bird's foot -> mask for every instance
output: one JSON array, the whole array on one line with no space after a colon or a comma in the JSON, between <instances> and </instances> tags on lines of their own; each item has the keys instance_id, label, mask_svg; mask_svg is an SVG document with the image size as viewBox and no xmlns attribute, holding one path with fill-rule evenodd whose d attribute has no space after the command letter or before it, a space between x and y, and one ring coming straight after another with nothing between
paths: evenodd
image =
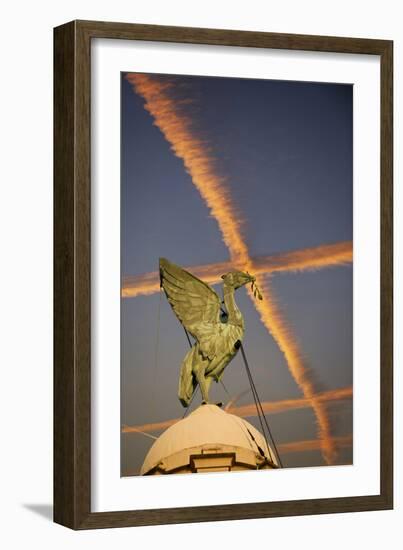
<instances>
[{"instance_id":1,"label":"bird's foot","mask_svg":"<svg viewBox=\"0 0 403 550\"><path fill-rule=\"evenodd\" d=\"M216 406L221 408L223 405L223 403L222 402L218 402L214 404L216 405Z\"/></svg>"}]
</instances>

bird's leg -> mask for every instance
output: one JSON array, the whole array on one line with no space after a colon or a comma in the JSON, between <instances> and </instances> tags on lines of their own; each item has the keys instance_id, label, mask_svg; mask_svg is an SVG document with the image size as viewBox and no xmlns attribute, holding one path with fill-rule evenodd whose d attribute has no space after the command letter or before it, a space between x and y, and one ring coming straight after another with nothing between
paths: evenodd
<instances>
[{"instance_id":1,"label":"bird's leg","mask_svg":"<svg viewBox=\"0 0 403 550\"><path fill-rule=\"evenodd\" d=\"M208 403L208 397L211 384L213 380L211 377L207 376L207 378L205 375L204 379L206 391L207 399L205 402ZM204 402L204 399L203 400Z\"/></svg>"},{"instance_id":2,"label":"bird's leg","mask_svg":"<svg viewBox=\"0 0 403 550\"><path fill-rule=\"evenodd\" d=\"M198 364L193 368L193 372L200 386L202 397L203 403L208 403L209 401L208 397L209 393L209 389L211 384L212 378L205 376L205 368L202 364Z\"/></svg>"}]
</instances>

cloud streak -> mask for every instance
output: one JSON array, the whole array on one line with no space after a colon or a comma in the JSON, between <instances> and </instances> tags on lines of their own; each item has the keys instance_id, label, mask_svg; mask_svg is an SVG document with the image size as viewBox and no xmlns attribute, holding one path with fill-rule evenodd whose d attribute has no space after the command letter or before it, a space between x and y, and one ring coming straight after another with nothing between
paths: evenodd
<instances>
[{"instance_id":1,"label":"cloud streak","mask_svg":"<svg viewBox=\"0 0 403 550\"><path fill-rule=\"evenodd\" d=\"M127 75L127 79L134 87L137 93L145 99L145 109L150 113L154 120L154 124L158 127L170 145L175 155L183 161L185 168L206 204L211 215L217 222L225 243L229 249L232 261L242 263L248 255L247 247L242 237L241 228L240 214L233 204L227 187L224 178L217 175L213 160L205 143L192 132L191 122L183 113L179 113L177 103L169 94L170 84L161 82L147 75L133 73Z\"/></svg>"},{"instance_id":2,"label":"cloud streak","mask_svg":"<svg viewBox=\"0 0 403 550\"><path fill-rule=\"evenodd\" d=\"M255 306L265 327L277 343L284 355L289 369L292 376L302 391L305 398L309 400L314 411L317 421L319 438L322 442L322 450L325 461L329 464L333 464L337 453L331 433L330 418L327 412L325 404L316 397L316 390L314 381L311 374L306 366L296 339L292 336L291 331L285 320L279 307L274 298L270 287L270 283L262 275L256 275L256 282L264 297L263 301L256 301ZM252 290L248 289L249 294L253 300Z\"/></svg>"},{"instance_id":3,"label":"cloud streak","mask_svg":"<svg viewBox=\"0 0 403 550\"><path fill-rule=\"evenodd\" d=\"M319 450L322 448L320 440L305 440L301 441L283 443L278 445L278 449L281 454L282 455L286 454L303 452ZM352 446L352 435L345 436L339 436L333 438L334 443L337 448L350 447Z\"/></svg>"},{"instance_id":4,"label":"cloud streak","mask_svg":"<svg viewBox=\"0 0 403 550\"><path fill-rule=\"evenodd\" d=\"M281 455L321 450L321 440L306 440L283 443L278 444L277 447ZM351 448L353 441L352 435L346 435L344 436L338 436L334 438L334 442L338 449L341 448ZM135 476L140 475L140 471L129 470L124 473L123 472L123 476Z\"/></svg>"},{"instance_id":5,"label":"cloud streak","mask_svg":"<svg viewBox=\"0 0 403 550\"><path fill-rule=\"evenodd\" d=\"M298 398L294 399L290 399L266 402L262 402L262 407L265 414L277 414L292 410L308 408L312 406L311 399L305 398ZM175 418L153 423L149 423L141 425L130 426L124 425L122 428L122 433L142 433L146 432L147 435L153 432L164 430L180 421L182 418ZM315 398L318 403L337 402L352 398L353 391L352 386L323 392L315 395ZM229 407L226 411L240 417L253 417L258 416L254 402L246 405Z\"/></svg>"},{"instance_id":6,"label":"cloud streak","mask_svg":"<svg viewBox=\"0 0 403 550\"><path fill-rule=\"evenodd\" d=\"M320 269L347 265L352 262L353 252L351 240L314 247L250 259L253 275L264 275L282 272L293 272L314 271ZM160 290L159 273L156 271L137 276L127 276L123 278L122 298L130 298L142 295L150 295L156 293ZM185 268L199 278L210 284L215 284L221 282L221 275L236 267L234 263L230 261L198 266L189 266Z\"/></svg>"},{"instance_id":7,"label":"cloud streak","mask_svg":"<svg viewBox=\"0 0 403 550\"><path fill-rule=\"evenodd\" d=\"M127 77L136 92L146 101L144 106L169 144L174 154L181 159L194 184L208 208L211 216L216 220L224 242L228 248L231 261L235 267L252 272L254 265L243 236L240 214L233 202L225 180L215 169L214 160L206 143L196 135L190 119L181 110L181 105L172 96L172 84L164 83L148 75L135 73L129 73ZM263 302L253 300L251 293L249 293L264 325L279 346L284 355L290 372L303 393L304 397L310 401L316 416L323 457L327 463L332 464L336 457L336 447L331 437L330 420L324 405L317 401L314 381L303 359L299 346L275 300L269 284L262 274L257 274L257 283L264 292ZM294 270L300 269L304 262L301 260L295 264Z\"/></svg>"}]
</instances>

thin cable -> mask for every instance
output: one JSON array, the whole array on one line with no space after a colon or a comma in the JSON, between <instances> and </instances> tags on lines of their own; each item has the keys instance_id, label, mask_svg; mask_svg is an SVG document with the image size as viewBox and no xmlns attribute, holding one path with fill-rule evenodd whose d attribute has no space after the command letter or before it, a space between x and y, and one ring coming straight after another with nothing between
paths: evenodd
<instances>
[{"instance_id":1,"label":"thin cable","mask_svg":"<svg viewBox=\"0 0 403 550\"><path fill-rule=\"evenodd\" d=\"M281 467L283 467L281 459L273 436L267 420L265 415L263 409L260 399L258 395L257 390L252 377L249 366L243 346L241 345L241 349L246 368L249 373L250 380L253 387L253 390L256 396L256 397L260 411L261 416L262 416L268 432L271 441L275 450L276 455L279 463Z\"/></svg>"},{"instance_id":2,"label":"thin cable","mask_svg":"<svg viewBox=\"0 0 403 550\"><path fill-rule=\"evenodd\" d=\"M258 395L256 387L253 380L242 342L240 344L241 351L245 366L247 371L251 386L252 392L256 397L255 402L257 402L258 414L259 418L262 416L270 439L274 448L277 458L279 464L282 468L283 465L274 439L262 407L261 402ZM270 454L270 448L269 451Z\"/></svg>"},{"instance_id":3,"label":"thin cable","mask_svg":"<svg viewBox=\"0 0 403 550\"><path fill-rule=\"evenodd\" d=\"M182 420L186 416L192 403L198 388L198 383L197 383L190 401L188 405L185 410L184 415L183 413ZM192 345L188 332L184 326L182 325L188 341L190 348L192 348Z\"/></svg>"},{"instance_id":4,"label":"thin cable","mask_svg":"<svg viewBox=\"0 0 403 550\"><path fill-rule=\"evenodd\" d=\"M278 461L281 467L282 467L282 465L280 457L273 437L262 407L260 399L258 395L257 390L252 377L250 372L250 378L250 379L253 386L261 416L263 419L272 444L275 450ZM248 365L247 369L251 372ZM245 358L246 360L246 355Z\"/></svg>"},{"instance_id":5,"label":"thin cable","mask_svg":"<svg viewBox=\"0 0 403 550\"><path fill-rule=\"evenodd\" d=\"M159 347L160 327L160 321L161 303L161 299L162 293L160 290L159 297L158 307L157 324L156 345L155 349L154 360L154 377L155 377L157 366L158 368L159 352Z\"/></svg>"},{"instance_id":6,"label":"thin cable","mask_svg":"<svg viewBox=\"0 0 403 550\"><path fill-rule=\"evenodd\" d=\"M221 379L220 382L224 390L229 398L231 398L231 394L228 391L225 385Z\"/></svg>"},{"instance_id":7,"label":"thin cable","mask_svg":"<svg viewBox=\"0 0 403 550\"><path fill-rule=\"evenodd\" d=\"M182 325L184 329L186 335L190 348L192 348L192 345L188 332L184 326Z\"/></svg>"},{"instance_id":8,"label":"thin cable","mask_svg":"<svg viewBox=\"0 0 403 550\"><path fill-rule=\"evenodd\" d=\"M153 384L153 391L154 397L151 404L152 410L153 415L155 411L155 390L156 384L157 374L159 363L159 349L160 327L161 303L162 292L160 291L159 299L158 304L157 325L156 342L154 356L154 361Z\"/></svg>"},{"instance_id":9,"label":"thin cable","mask_svg":"<svg viewBox=\"0 0 403 550\"><path fill-rule=\"evenodd\" d=\"M274 462L271 452L269 442L266 435L266 431L264 427L261 414L259 409L258 402L258 398L257 394L250 371L247 366L244 358L245 365L247 374L251 388L257 412L257 414L261 428L262 433L264 437L269 455L270 462Z\"/></svg>"}]
</instances>

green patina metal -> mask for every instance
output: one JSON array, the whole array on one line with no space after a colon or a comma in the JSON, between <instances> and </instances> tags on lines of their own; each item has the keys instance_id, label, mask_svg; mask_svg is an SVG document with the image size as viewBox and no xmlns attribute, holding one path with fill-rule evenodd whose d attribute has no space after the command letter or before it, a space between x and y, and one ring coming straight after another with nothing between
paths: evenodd
<instances>
[{"instance_id":1,"label":"green patina metal","mask_svg":"<svg viewBox=\"0 0 403 550\"><path fill-rule=\"evenodd\" d=\"M203 402L209 403L209 390L212 380L218 382L222 376L224 370L237 353L244 334L244 322L242 314L235 302L234 291L251 282L255 296L262 300L261 295L255 284L255 278L245 271L232 271L222 276L223 282L223 299L224 309L218 294L207 284L185 270L161 257L160 262L161 285L175 314L188 333L192 335L195 340L194 344L183 360L180 373L178 396L183 406L187 408L198 383L200 386Z\"/></svg>"}]
</instances>

